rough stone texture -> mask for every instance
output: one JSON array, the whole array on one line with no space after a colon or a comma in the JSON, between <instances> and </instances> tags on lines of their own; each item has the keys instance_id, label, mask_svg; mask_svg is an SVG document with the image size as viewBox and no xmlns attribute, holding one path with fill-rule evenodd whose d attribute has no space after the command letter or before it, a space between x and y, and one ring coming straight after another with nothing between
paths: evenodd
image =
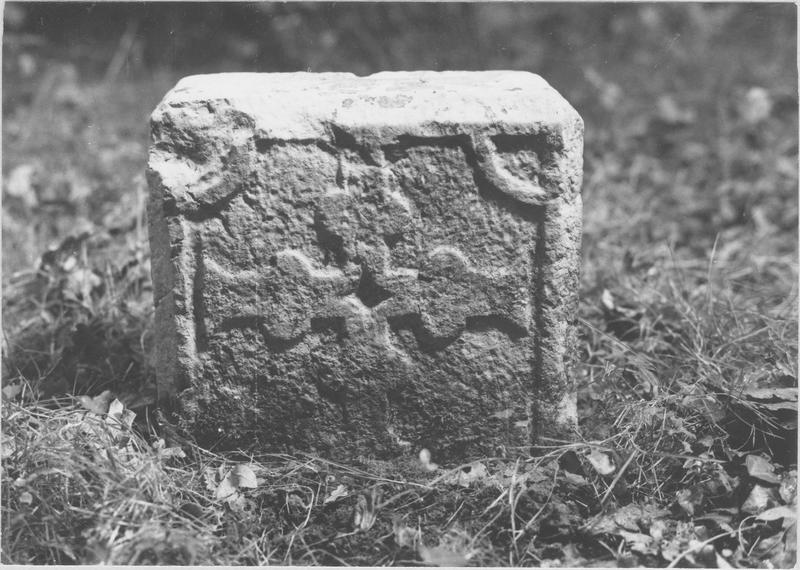
<instances>
[{"instance_id":1,"label":"rough stone texture","mask_svg":"<svg viewBox=\"0 0 800 570\"><path fill-rule=\"evenodd\" d=\"M569 437L576 424L575 396L569 369L579 273L583 120L541 77L522 72L382 73L362 78L347 74L226 74L188 77L179 82L153 113L148 177L151 189L150 229L156 302L157 366L160 399L202 443L224 439L224 446L277 451L303 450L336 457L362 455L385 458L427 447L437 460L523 448L541 434Z\"/></svg>"}]
</instances>

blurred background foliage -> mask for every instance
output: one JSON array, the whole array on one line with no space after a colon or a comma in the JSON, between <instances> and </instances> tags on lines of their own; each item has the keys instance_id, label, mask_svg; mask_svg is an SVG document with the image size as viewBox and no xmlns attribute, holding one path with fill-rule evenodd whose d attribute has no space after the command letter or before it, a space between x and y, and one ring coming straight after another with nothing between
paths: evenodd
<instances>
[{"instance_id":1,"label":"blurred background foliage","mask_svg":"<svg viewBox=\"0 0 800 570\"><path fill-rule=\"evenodd\" d=\"M383 70L420 69L524 69L542 74L579 104L592 99L592 81L583 77L590 64L601 77L607 69L625 66L628 72L615 78L634 94L655 79L661 88L677 91L702 90L712 75L699 68L695 50L714 47L714 54L704 54L703 63L729 65L736 59L746 73L737 79L757 84L773 76L775 69L794 69L794 50L784 42L794 37L794 8L791 4L519 3L212 3L79 3L10 3L6 3L6 45L11 50L4 59L4 71L10 71L23 51L35 46L59 59L73 61L87 77L119 72L112 64L117 50L125 49L125 76L158 69L182 73L224 71L350 71L360 75Z\"/></svg>"}]
</instances>

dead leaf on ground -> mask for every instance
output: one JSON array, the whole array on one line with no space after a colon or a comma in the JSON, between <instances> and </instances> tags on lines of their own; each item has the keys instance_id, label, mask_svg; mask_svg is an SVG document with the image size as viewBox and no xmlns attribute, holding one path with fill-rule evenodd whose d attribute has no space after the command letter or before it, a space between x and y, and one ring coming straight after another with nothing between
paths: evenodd
<instances>
[{"instance_id":1,"label":"dead leaf on ground","mask_svg":"<svg viewBox=\"0 0 800 570\"><path fill-rule=\"evenodd\" d=\"M113 395L110 390L106 390L94 397L83 395L76 397L83 408L93 413L100 415L104 415L109 412L109 408Z\"/></svg>"},{"instance_id":2,"label":"dead leaf on ground","mask_svg":"<svg viewBox=\"0 0 800 570\"><path fill-rule=\"evenodd\" d=\"M255 474L252 468L247 465L241 464L233 468L232 476L235 477L236 485L240 488L257 488L258 482Z\"/></svg>"},{"instance_id":3,"label":"dead leaf on ground","mask_svg":"<svg viewBox=\"0 0 800 570\"><path fill-rule=\"evenodd\" d=\"M587 458L594 469L601 475L606 476L612 474L616 469L616 468L610 455L602 452L597 449L592 449Z\"/></svg>"},{"instance_id":4,"label":"dead leaf on ground","mask_svg":"<svg viewBox=\"0 0 800 570\"><path fill-rule=\"evenodd\" d=\"M615 511L601 515L591 526L590 531L593 535L602 534L616 534L621 536L625 533L637 533L650 528L651 536L656 537L658 533L658 522L664 517L668 515L669 511L651 504L641 505L633 503L619 508Z\"/></svg>"},{"instance_id":5,"label":"dead leaf on ground","mask_svg":"<svg viewBox=\"0 0 800 570\"><path fill-rule=\"evenodd\" d=\"M783 518L793 520L797 520L797 514L796 510L784 505L771 508L756 515L757 520L772 521Z\"/></svg>"},{"instance_id":6,"label":"dead leaf on ground","mask_svg":"<svg viewBox=\"0 0 800 570\"><path fill-rule=\"evenodd\" d=\"M741 511L750 514L756 514L761 513L770 508L778 505L778 494L775 489L762 486L758 484L754 486L749 495L741 507Z\"/></svg>"},{"instance_id":7,"label":"dead leaf on ground","mask_svg":"<svg viewBox=\"0 0 800 570\"><path fill-rule=\"evenodd\" d=\"M763 388L757 387L749 387L743 391L743 395L754 400L770 400L774 399L797 402L798 398L798 388L794 387L767 387Z\"/></svg>"},{"instance_id":8,"label":"dead leaf on ground","mask_svg":"<svg viewBox=\"0 0 800 570\"><path fill-rule=\"evenodd\" d=\"M694 486L690 488L681 489L676 492L676 498L679 506L690 516L694 516L696 512L702 505L704 498L704 494L702 488L698 486Z\"/></svg>"},{"instance_id":9,"label":"dead leaf on ground","mask_svg":"<svg viewBox=\"0 0 800 570\"><path fill-rule=\"evenodd\" d=\"M468 562L467 556L463 553L452 551L444 547L427 547L422 544L419 548L419 555L425 563L437 566L445 566L449 567L456 566L465 566Z\"/></svg>"},{"instance_id":10,"label":"dead leaf on ground","mask_svg":"<svg viewBox=\"0 0 800 570\"><path fill-rule=\"evenodd\" d=\"M182 459L186 457L186 453L179 447L167 447L164 438L160 438L155 442L153 443L153 447L160 459L171 459L175 458Z\"/></svg>"},{"instance_id":11,"label":"dead leaf on ground","mask_svg":"<svg viewBox=\"0 0 800 570\"><path fill-rule=\"evenodd\" d=\"M379 496L379 492L374 488L370 493L363 493L358 496L357 502L354 513L354 526L357 530L366 531L373 526L377 519L377 504Z\"/></svg>"},{"instance_id":12,"label":"dead leaf on ground","mask_svg":"<svg viewBox=\"0 0 800 570\"><path fill-rule=\"evenodd\" d=\"M779 489L779 493L782 500L787 504L795 504L797 493L797 470L791 470L783 476Z\"/></svg>"},{"instance_id":13,"label":"dead leaf on ground","mask_svg":"<svg viewBox=\"0 0 800 570\"><path fill-rule=\"evenodd\" d=\"M663 558L668 561L672 561L685 552L687 545L693 540L697 539L694 526L691 522L677 521L678 522L669 521L665 525L660 543L660 551Z\"/></svg>"},{"instance_id":14,"label":"dead leaf on ground","mask_svg":"<svg viewBox=\"0 0 800 570\"><path fill-rule=\"evenodd\" d=\"M462 469L458 469L456 472L445 478L446 483L455 484L467 488L474 484L489 479L489 474L487 468L482 462L476 462L467 467L468 470Z\"/></svg>"},{"instance_id":15,"label":"dead leaf on ground","mask_svg":"<svg viewBox=\"0 0 800 570\"><path fill-rule=\"evenodd\" d=\"M724 569L729 569L734 568L727 560L718 553L716 553L716 558L717 568Z\"/></svg>"},{"instance_id":16,"label":"dead leaf on ground","mask_svg":"<svg viewBox=\"0 0 800 570\"><path fill-rule=\"evenodd\" d=\"M432 462L431 458L431 454L429 450L424 448L419 451L419 459L424 469L428 471L434 471L439 468L438 464Z\"/></svg>"},{"instance_id":17,"label":"dead leaf on ground","mask_svg":"<svg viewBox=\"0 0 800 570\"><path fill-rule=\"evenodd\" d=\"M9 385L2 388L2 394L5 399L12 400L16 398L22 391L22 384L12 384L14 385Z\"/></svg>"},{"instance_id":18,"label":"dead leaf on ground","mask_svg":"<svg viewBox=\"0 0 800 570\"><path fill-rule=\"evenodd\" d=\"M225 500L229 502L235 500L239 490L257 488L258 482L255 474L251 466L240 464L227 472L220 482L216 489L215 497L219 500Z\"/></svg>"},{"instance_id":19,"label":"dead leaf on ground","mask_svg":"<svg viewBox=\"0 0 800 570\"><path fill-rule=\"evenodd\" d=\"M65 297L69 300L87 302L91 297L91 293L102 285L103 281L94 271L88 268L80 268L80 267L69 272L62 291Z\"/></svg>"},{"instance_id":20,"label":"dead leaf on ground","mask_svg":"<svg viewBox=\"0 0 800 570\"><path fill-rule=\"evenodd\" d=\"M340 484L333 490L329 496L324 499L323 504L328 504L349 495L346 485Z\"/></svg>"},{"instance_id":21,"label":"dead leaf on ground","mask_svg":"<svg viewBox=\"0 0 800 570\"><path fill-rule=\"evenodd\" d=\"M623 530L620 530L616 533L623 538L631 550L640 554L647 555L654 555L658 553L658 548L651 536L637 532L631 532Z\"/></svg>"},{"instance_id":22,"label":"dead leaf on ground","mask_svg":"<svg viewBox=\"0 0 800 570\"><path fill-rule=\"evenodd\" d=\"M217 483L217 475L214 469L207 467L203 469L202 473L205 484L205 486L208 491L216 492L218 484Z\"/></svg>"},{"instance_id":23,"label":"dead leaf on ground","mask_svg":"<svg viewBox=\"0 0 800 570\"><path fill-rule=\"evenodd\" d=\"M745 462L749 476L771 484L781 484L781 478L774 474L775 468L769 461L762 457L757 455L747 455Z\"/></svg>"},{"instance_id":24,"label":"dead leaf on ground","mask_svg":"<svg viewBox=\"0 0 800 570\"><path fill-rule=\"evenodd\" d=\"M215 495L216 500L226 500L231 499L238 493L237 488L233 484L231 479L227 474L220 482L216 488Z\"/></svg>"},{"instance_id":25,"label":"dead leaf on ground","mask_svg":"<svg viewBox=\"0 0 800 570\"><path fill-rule=\"evenodd\" d=\"M23 164L16 167L10 172L5 185L5 191L7 195L12 196L21 200L26 208L30 209L34 207L38 204L38 197L35 191L37 171L37 167L31 164Z\"/></svg>"},{"instance_id":26,"label":"dead leaf on ground","mask_svg":"<svg viewBox=\"0 0 800 570\"><path fill-rule=\"evenodd\" d=\"M108 415L105 422L112 428L112 431L118 432L114 435L117 435L130 429L135 418L136 414L130 410L126 409L123 403L119 399L115 399L108 405Z\"/></svg>"},{"instance_id":27,"label":"dead leaf on ground","mask_svg":"<svg viewBox=\"0 0 800 570\"><path fill-rule=\"evenodd\" d=\"M565 480L567 484L572 485L577 487L581 487L589 485L589 481L584 477L580 475L572 473L568 471L564 471L563 475Z\"/></svg>"},{"instance_id":28,"label":"dead leaf on ground","mask_svg":"<svg viewBox=\"0 0 800 570\"><path fill-rule=\"evenodd\" d=\"M0 459L5 459L11 456L16 450L16 443L15 438L4 433L0 435L2 443L0 443Z\"/></svg>"},{"instance_id":29,"label":"dead leaf on ground","mask_svg":"<svg viewBox=\"0 0 800 570\"><path fill-rule=\"evenodd\" d=\"M419 529L414 529L404 524L400 518L396 517L393 521L393 533L395 544L400 547L410 547L414 548L419 542L421 537L421 533Z\"/></svg>"}]
</instances>

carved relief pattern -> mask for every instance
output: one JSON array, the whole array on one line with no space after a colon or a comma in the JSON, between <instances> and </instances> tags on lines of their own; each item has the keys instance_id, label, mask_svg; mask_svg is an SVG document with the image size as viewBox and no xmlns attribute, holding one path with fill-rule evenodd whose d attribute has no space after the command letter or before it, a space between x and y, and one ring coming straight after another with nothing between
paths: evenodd
<instances>
[{"instance_id":1,"label":"carved relief pattern","mask_svg":"<svg viewBox=\"0 0 800 570\"><path fill-rule=\"evenodd\" d=\"M212 334L244 326L258 329L267 341L294 342L320 327L335 327L349 338L389 345L391 328L410 328L421 342L451 342L472 324L497 328L515 337L529 335L531 269L528 262L505 267L479 267L465 252L451 244L430 244L418 235L423 224L414 202L389 181L393 175L390 165L381 167L378 188L369 188L369 208L363 208L363 189L349 187L348 180L371 185L376 177L359 178L358 168L350 169L340 156L340 184L316 195L312 218L320 242L314 247L325 248L332 262L323 267L305 251L292 247L281 249L269 259L269 265L253 270L231 270L222 260L216 261L206 255L197 263L206 296L216 304L207 317L212 322L195 324ZM524 182L503 171L501 161L488 136L474 146L479 150L479 164L485 180L500 180L506 193L526 207L542 188L533 183L522 189ZM394 265L391 251L399 244L417 244L419 254L408 267ZM508 191L510 180L516 190Z\"/></svg>"}]
</instances>

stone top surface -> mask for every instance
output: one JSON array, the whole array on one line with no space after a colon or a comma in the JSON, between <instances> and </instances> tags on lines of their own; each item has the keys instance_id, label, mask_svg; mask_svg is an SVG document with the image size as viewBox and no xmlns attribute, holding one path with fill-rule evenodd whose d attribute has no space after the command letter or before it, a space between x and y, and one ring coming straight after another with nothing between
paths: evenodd
<instances>
[{"instance_id":1,"label":"stone top surface","mask_svg":"<svg viewBox=\"0 0 800 570\"><path fill-rule=\"evenodd\" d=\"M154 114L156 119L167 109L175 109L199 103L222 104L244 113L254 121L256 134L266 138L285 139L316 139L330 134L330 123L384 139L398 132L423 136L447 135L471 127L507 134L525 134L536 126L569 124L580 118L568 102L542 78L532 73L517 71L451 71L445 72L416 71L412 72L383 72L364 77L346 73L228 73L190 76L183 79L166 96ZM192 115L192 121L202 120L201 116Z\"/></svg>"}]
</instances>

